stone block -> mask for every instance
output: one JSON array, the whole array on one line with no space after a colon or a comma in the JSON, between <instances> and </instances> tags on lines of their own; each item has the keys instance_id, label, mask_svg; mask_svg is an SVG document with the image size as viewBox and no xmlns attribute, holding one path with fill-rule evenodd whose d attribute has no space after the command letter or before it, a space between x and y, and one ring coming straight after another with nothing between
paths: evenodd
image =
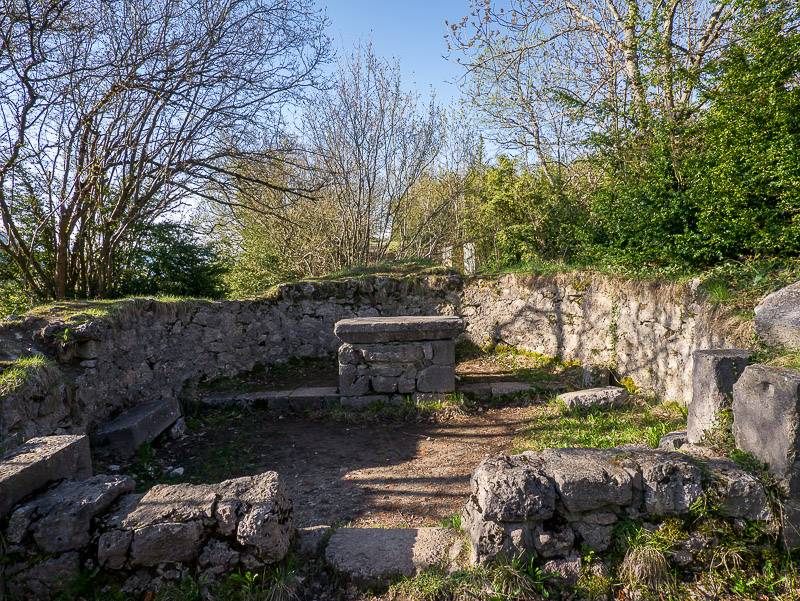
<instances>
[{"instance_id":1,"label":"stone block","mask_svg":"<svg viewBox=\"0 0 800 601\"><path fill-rule=\"evenodd\" d=\"M658 448L665 450L677 450L687 443L687 431L675 431L666 434L660 438Z\"/></svg>"},{"instance_id":2,"label":"stone block","mask_svg":"<svg viewBox=\"0 0 800 601\"><path fill-rule=\"evenodd\" d=\"M737 447L752 454L769 465L769 471L780 480L791 496L800 496L800 371L757 364L747 367L734 387L733 408L734 419L733 431Z\"/></svg>"},{"instance_id":3,"label":"stone block","mask_svg":"<svg viewBox=\"0 0 800 601\"><path fill-rule=\"evenodd\" d=\"M26 497L52 482L64 479L85 479L91 477L92 473L89 439L85 436L63 435L33 438L13 451L5 455L0 463L0 517L4 516L13 506Z\"/></svg>"},{"instance_id":4,"label":"stone block","mask_svg":"<svg viewBox=\"0 0 800 601\"><path fill-rule=\"evenodd\" d=\"M55 553L81 549L89 543L91 521L109 508L121 495L132 492L134 488L134 480L128 476L117 476L99 475L85 480L67 480L15 510L11 516L9 529L17 532L26 531L30 532L39 549L46 553Z\"/></svg>"},{"instance_id":5,"label":"stone block","mask_svg":"<svg viewBox=\"0 0 800 601\"><path fill-rule=\"evenodd\" d=\"M366 370L362 366L350 365L340 365L339 374L339 393L343 396L357 396L369 393L369 376Z\"/></svg>"},{"instance_id":6,"label":"stone block","mask_svg":"<svg viewBox=\"0 0 800 601\"><path fill-rule=\"evenodd\" d=\"M463 321L460 317L448 316L402 316L400 317L379 317L346 319L338 321L335 325L334 332L337 337L344 342L355 343L369 343L415 341L450 339L456 338L463 328Z\"/></svg>"},{"instance_id":7,"label":"stone block","mask_svg":"<svg viewBox=\"0 0 800 601\"><path fill-rule=\"evenodd\" d=\"M138 405L124 412L111 421L100 428L93 436L93 442L97 451L109 456L122 459L132 456L141 445L152 441L160 434L170 427L181 415L180 405L177 399L166 399Z\"/></svg>"},{"instance_id":8,"label":"stone block","mask_svg":"<svg viewBox=\"0 0 800 601\"><path fill-rule=\"evenodd\" d=\"M420 371L417 377L417 390L421 392L453 392L455 388L455 379L454 368L440 365L433 365Z\"/></svg>"},{"instance_id":9,"label":"stone block","mask_svg":"<svg viewBox=\"0 0 800 601\"><path fill-rule=\"evenodd\" d=\"M785 547L790 550L796 549L800 548L800 500L796 499L790 499L785 501L781 518L782 540Z\"/></svg>"},{"instance_id":10,"label":"stone block","mask_svg":"<svg viewBox=\"0 0 800 601\"><path fill-rule=\"evenodd\" d=\"M780 346L796 350L800 348L800 281L768 295L755 309L755 328L758 335L763 341L771 345Z\"/></svg>"},{"instance_id":11,"label":"stone block","mask_svg":"<svg viewBox=\"0 0 800 601\"><path fill-rule=\"evenodd\" d=\"M358 348L364 362L371 363L412 363L422 360L424 356L423 347L420 343L385 343L383 344L370 344L360 345Z\"/></svg>"},{"instance_id":12,"label":"stone block","mask_svg":"<svg viewBox=\"0 0 800 601\"><path fill-rule=\"evenodd\" d=\"M454 565L461 550L461 541L457 533L445 528L428 527L424 528L342 528L333 533L328 543L325 554L327 562L338 572L344 573L357 583L369 585L386 584L398 576L412 577L425 570L434 567Z\"/></svg>"},{"instance_id":13,"label":"stone block","mask_svg":"<svg viewBox=\"0 0 800 601\"><path fill-rule=\"evenodd\" d=\"M354 396L340 396L340 402L341 406L356 409L362 409L372 404L382 403L386 404L390 403L392 398L400 395L376 394L364 394L366 395Z\"/></svg>"},{"instance_id":14,"label":"stone block","mask_svg":"<svg viewBox=\"0 0 800 601\"><path fill-rule=\"evenodd\" d=\"M548 472L552 477L561 501L566 509L571 512L582 512L606 508L616 508L629 504L633 497L634 478L629 470L622 466L613 454L593 449L547 449L540 453Z\"/></svg>"},{"instance_id":15,"label":"stone block","mask_svg":"<svg viewBox=\"0 0 800 601\"><path fill-rule=\"evenodd\" d=\"M590 409L594 408L603 409L618 407L624 404L628 397L628 393L625 389L620 387L609 386L607 387L589 389L560 394L557 398L565 403L570 409Z\"/></svg>"},{"instance_id":16,"label":"stone block","mask_svg":"<svg viewBox=\"0 0 800 601\"><path fill-rule=\"evenodd\" d=\"M751 355L750 351L739 349L719 349L717 350L699 350L694 353L694 364L692 380L692 398L688 408L687 438L691 444L700 444L706 432L714 427L719 412L730 407L732 403L733 387L747 366Z\"/></svg>"},{"instance_id":17,"label":"stone block","mask_svg":"<svg viewBox=\"0 0 800 601\"><path fill-rule=\"evenodd\" d=\"M586 389L605 387L610 386L611 376L611 371L609 367L605 365L587 364L582 367L582 387Z\"/></svg>"},{"instance_id":18,"label":"stone block","mask_svg":"<svg viewBox=\"0 0 800 601\"><path fill-rule=\"evenodd\" d=\"M300 411L318 409L325 407L338 400L339 395L336 387L302 387L294 390L289 394L288 399L289 407L294 411Z\"/></svg>"},{"instance_id":19,"label":"stone block","mask_svg":"<svg viewBox=\"0 0 800 601\"><path fill-rule=\"evenodd\" d=\"M444 340L440 341L435 341L431 343L432 353L431 361L437 365L446 365L453 366L455 363L455 340Z\"/></svg>"}]
</instances>

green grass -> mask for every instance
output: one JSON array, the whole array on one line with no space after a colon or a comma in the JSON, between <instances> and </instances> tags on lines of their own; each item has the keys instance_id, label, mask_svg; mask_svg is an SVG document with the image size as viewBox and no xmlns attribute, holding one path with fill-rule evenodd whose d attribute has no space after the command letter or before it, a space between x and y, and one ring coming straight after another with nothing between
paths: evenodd
<instances>
[{"instance_id":1,"label":"green grass","mask_svg":"<svg viewBox=\"0 0 800 601\"><path fill-rule=\"evenodd\" d=\"M34 354L25 357L21 357L5 365L0 365L0 395L7 395L17 388L22 385L38 370L51 363L44 355L38 354Z\"/></svg>"},{"instance_id":2,"label":"green grass","mask_svg":"<svg viewBox=\"0 0 800 601\"><path fill-rule=\"evenodd\" d=\"M518 558L488 566L471 566L450 571L440 568L431 568L412 578L404 578L392 585L389 590L389 598L410 601L445 601L467 599L486 601L532 600L546 598L549 594L547 587L548 578L541 570L534 561Z\"/></svg>"},{"instance_id":3,"label":"green grass","mask_svg":"<svg viewBox=\"0 0 800 601\"><path fill-rule=\"evenodd\" d=\"M686 428L686 410L677 404L651 404L641 400L634 400L627 406L609 411L600 410L584 412L570 410L556 400L534 408L535 415L531 416L531 425L519 433L515 441L514 452L537 451L547 448L585 447L608 448L628 444L646 444L652 447L657 446L660 437L669 432Z\"/></svg>"}]
</instances>

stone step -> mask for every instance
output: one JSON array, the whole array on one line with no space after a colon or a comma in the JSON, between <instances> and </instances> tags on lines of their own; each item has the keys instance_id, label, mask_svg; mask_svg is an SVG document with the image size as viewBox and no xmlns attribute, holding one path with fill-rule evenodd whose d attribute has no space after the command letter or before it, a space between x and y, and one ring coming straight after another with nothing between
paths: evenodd
<instances>
[{"instance_id":1,"label":"stone step","mask_svg":"<svg viewBox=\"0 0 800 601\"><path fill-rule=\"evenodd\" d=\"M213 406L235 406L248 407L257 406L279 411L300 411L312 409L321 409L339 400L340 396L336 387L302 387L284 390L268 390L244 392L217 393L203 396L198 399L201 404Z\"/></svg>"},{"instance_id":2,"label":"stone step","mask_svg":"<svg viewBox=\"0 0 800 601\"><path fill-rule=\"evenodd\" d=\"M86 436L69 435L33 438L4 456L0 462L0 517L4 516L16 503L52 482L64 479L84 479L92 477L92 467L89 440Z\"/></svg>"},{"instance_id":3,"label":"stone step","mask_svg":"<svg viewBox=\"0 0 800 601\"><path fill-rule=\"evenodd\" d=\"M177 399L170 399L151 402L138 405L122 413L114 419L103 426L94 434L92 440L96 450L101 454L118 459L125 459L131 457L141 445L152 441L181 417L180 405Z\"/></svg>"},{"instance_id":4,"label":"stone step","mask_svg":"<svg viewBox=\"0 0 800 601\"><path fill-rule=\"evenodd\" d=\"M399 576L411 577L429 568L436 566L448 567L457 563L464 544L458 533L450 529L435 527L417 528L343 528L335 531L330 538L325 553L326 562L336 570L350 577L354 582L365 585L386 585Z\"/></svg>"},{"instance_id":5,"label":"stone step","mask_svg":"<svg viewBox=\"0 0 800 601\"><path fill-rule=\"evenodd\" d=\"M565 386L561 383L552 383L548 382L534 383L515 381L498 380L489 382L465 382L457 385L457 391L482 399L498 399L504 397L527 393L558 392L562 392Z\"/></svg>"}]
</instances>

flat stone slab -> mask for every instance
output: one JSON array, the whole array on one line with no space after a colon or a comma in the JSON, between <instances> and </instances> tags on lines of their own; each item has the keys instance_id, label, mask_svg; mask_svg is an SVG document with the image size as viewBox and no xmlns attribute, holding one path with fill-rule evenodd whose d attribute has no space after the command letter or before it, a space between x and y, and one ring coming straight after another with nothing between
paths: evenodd
<instances>
[{"instance_id":1,"label":"flat stone slab","mask_svg":"<svg viewBox=\"0 0 800 601\"><path fill-rule=\"evenodd\" d=\"M325 554L327 562L338 571L347 575L356 582L367 584L384 584L400 576L411 577L426 569L436 566L446 567L456 561L461 550L461 540L456 532L445 528L427 527L423 528L343 528L336 531L329 540Z\"/></svg>"},{"instance_id":2,"label":"flat stone slab","mask_svg":"<svg viewBox=\"0 0 800 601\"><path fill-rule=\"evenodd\" d=\"M759 337L768 344L786 347L795 350L800 349L800 281L768 295L755 309L755 328Z\"/></svg>"},{"instance_id":3,"label":"flat stone slab","mask_svg":"<svg viewBox=\"0 0 800 601\"><path fill-rule=\"evenodd\" d=\"M132 456L140 446L153 440L173 424L181 415L180 405L177 399L170 399L151 402L138 405L124 412L110 422L101 427L93 436L93 442L97 450L106 455L122 459Z\"/></svg>"},{"instance_id":4,"label":"flat stone slab","mask_svg":"<svg viewBox=\"0 0 800 601\"><path fill-rule=\"evenodd\" d=\"M335 386L328 387L301 387L293 389L226 393L209 395L199 398L201 403L213 406L242 406L246 407L257 405L273 410L288 410L301 411L311 409L320 409L339 400L340 394Z\"/></svg>"},{"instance_id":5,"label":"flat stone slab","mask_svg":"<svg viewBox=\"0 0 800 601\"><path fill-rule=\"evenodd\" d=\"M86 479L92 477L92 467L88 437L80 435L60 435L34 438L4 456L0 462L0 518L4 515L18 502L51 482L66 479Z\"/></svg>"},{"instance_id":6,"label":"flat stone slab","mask_svg":"<svg viewBox=\"0 0 800 601\"><path fill-rule=\"evenodd\" d=\"M628 394L625 388L609 386L559 394L558 399L564 402L570 409L609 408L618 407L624 403L628 398Z\"/></svg>"},{"instance_id":7,"label":"flat stone slab","mask_svg":"<svg viewBox=\"0 0 800 601\"><path fill-rule=\"evenodd\" d=\"M453 316L403 316L399 317L378 317L345 319L337 322L334 328L335 335L344 342L355 343L393 342L451 339L457 337L463 328L463 319Z\"/></svg>"}]
</instances>

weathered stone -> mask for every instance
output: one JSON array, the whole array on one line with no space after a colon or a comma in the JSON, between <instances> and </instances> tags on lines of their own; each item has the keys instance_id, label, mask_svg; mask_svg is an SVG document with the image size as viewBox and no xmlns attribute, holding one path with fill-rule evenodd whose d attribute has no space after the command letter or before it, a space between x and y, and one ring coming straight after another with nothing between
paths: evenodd
<instances>
[{"instance_id":1,"label":"weathered stone","mask_svg":"<svg viewBox=\"0 0 800 601\"><path fill-rule=\"evenodd\" d=\"M202 544L203 526L198 520L182 523L157 523L144 526L134 530L130 554L130 562L132 566L155 566L162 563L175 562L190 562L197 558Z\"/></svg>"},{"instance_id":2,"label":"weathered stone","mask_svg":"<svg viewBox=\"0 0 800 601\"><path fill-rule=\"evenodd\" d=\"M204 573L215 576L230 572L238 565L240 558L240 553L231 548L227 543L214 539L207 543L198 559L198 564L204 569Z\"/></svg>"},{"instance_id":3,"label":"weathered stone","mask_svg":"<svg viewBox=\"0 0 800 601\"><path fill-rule=\"evenodd\" d=\"M289 408L293 411L298 411L298 412L323 408L336 402L339 398L339 394L336 387L302 387L294 389L290 394L288 398Z\"/></svg>"},{"instance_id":4,"label":"weathered stone","mask_svg":"<svg viewBox=\"0 0 800 601\"><path fill-rule=\"evenodd\" d=\"M446 365L451 366L455 364L455 340L441 340L431 342L432 355L431 359L434 364L439 365Z\"/></svg>"},{"instance_id":5,"label":"weathered stone","mask_svg":"<svg viewBox=\"0 0 800 601\"><path fill-rule=\"evenodd\" d=\"M755 309L755 329L760 338L767 344L786 347L792 349L800 349L800 281L768 295Z\"/></svg>"},{"instance_id":6,"label":"weathered stone","mask_svg":"<svg viewBox=\"0 0 800 601\"><path fill-rule=\"evenodd\" d=\"M84 436L61 435L36 438L30 440L20 447L5 455L0 463L0 518L4 515L16 504L29 495L52 482L67 478L84 479L91 477L92 469L88 438Z\"/></svg>"},{"instance_id":7,"label":"weathered stone","mask_svg":"<svg viewBox=\"0 0 800 601\"><path fill-rule=\"evenodd\" d=\"M566 583L572 585L576 584L581 575L582 563L580 556L576 553L566 558L550 560L542 566L543 573L553 575Z\"/></svg>"},{"instance_id":8,"label":"weathered stone","mask_svg":"<svg viewBox=\"0 0 800 601\"><path fill-rule=\"evenodd\" d=\"M492 398L499 398L531 392L534 388L534 386L526 382L505 381L507 382L492 382L490 390Z\"/></svg>"},{"instance_id":9,"label":"weathered stone","mask_svg":"<svg viewBox=\"0 0 800 601\"><path fill-rule=\"evenodd\" d=\"M618 407L624 404L628 397L628 393L624 388L611 386L606 387L590 389L560 394L557 398L564 403L571 409L583 409L598 408L602 409Z\"/></svg>"},{"instance_id":10,"label":"weathered stone","mask_svg":"<svg viewBox=\"0 0 800 601\"><path fill-rule=\"evenodd\" d=\"M719 497L719 514L732 518L745 519L752 521L768 521L772 517L766 492L760 481L728 459L713 459L704 464L711 475Z\"/></svg>"},{"instance_id":11,"label":"weathered stone","mask_svg":"<svg viewBox=\"0 0 800 601\"><path fill-rule=\"evenodd\" d=\"M690 443L695 444L701 443L706 432L715 426L720 411L730 408L732 403L733 387L747 366L751 352L739 349L723 349L721 350L700 350L694 352L693 383L692 399L688 408L687 438Z\"/></svg>"},{"instance_id":12,"label":"weathered stone","mask_svg":"<svg viewBox=\"0 0 800 601\"><path fill-rule=\"evenodd\" d=\"M660 449L673 451L679 449L688 442L687 437L687 431L675 431L666 434L660 438L658 448Z\"/></svg>"},{"instance_id":13,"label":"weathered stone","mask_svg":"<svg viewBox=\"0 0 800 601\"><path fill-rule=\"evenodd\" d=\"M122 569L125 565L133 536L133 531L114 530L110 530L102 533L98 540L98 561L100 565L109 569L116 570Z\"/></svg>"},{"instance_id":14,"label":"weathered stone","mask_svg":"<svg viewBox=\"0 0 800 601\"><path fill-rule=\"evenodd\" d=\"M74 551L43 560L20 572L8 579L8 591L12 599L48 600L54 597L67 588L80 575L80 554Z\"/></svg>"},{"instance_id":15,"label":"weathered stone","mask_svg":"<svg viewBox=\"0 0 800 601\"><path fill-rule=\"evenodd\" d=\"M605 365L589 364L582 366L582 388L587 389L606 387L610 386L611 375L611 371L609 367Z\"/></svg>"},{"instance_id":16,"label":"weathered stone","mask_svg":"<svg viewBox=\"0 0 800 601\"><path fill-rule=\"evenodd\" d=\"M651 516L685 515L691 506L703 493L703 478L701 469L687 457L677 453L643 450L636 453L635 458L641 469L645 512Z\"/></svg>"},{"instance_id":17,"label":"weathered stone","mask_svg":"<svg viewBox=\"0 0 800 601\"><path fill-rule=\"evenodd\" d=\"M12 522L21 514L39 549L48 553L63 552L84 547L90 541L90 528L92 520L112 505L118 497L133 490L134 480L127 476L113 476L99 475L83 481L65 481L15 511L12 515Z\"/></svg>"},{"instance_id":18,"label":"weathered stone","mask_svg":"<svg viewBox=\"0 0 800 601\"><path fill-rule=\"evenodd\" d=\"M455 376L453 366L433 365L421 370L418 374L416 387L419 392L453 392L455 388Z\"/></svg>"},{"instance_id":19,"label":"weathered stone","mask_svg":"<svg viewBox=\"0 0 800 601\"><path fill-rule=\"evenodd\" d=\"M420 360L424 357L423 347L419 344L409 343L385 343L383 344L369 344L359 345L358 349L365 363L413 363Z\"/></svg>"},{"instance_id":20,"label":"weathered stone","mask_svg":"<svg viewBox=\"0 0 800 601\"><path fill-rule=\"evenodd\" d=\"M327 562L336 570L347 575L358 583L377 584L385 583L398 576L411 577L424 570L436 566L446 566L455 561L460 550L460 539L453 531L442 528L342 528L333 533L329 541L325 554Z\"/></svg>"},{"instance_id":21,"label":"weathered stone","mask_svg":"<svg viewBox=\"0 0 800 601\"><path fill-rule=\"evenodd\" d=\"M300 555L304 557L315 557L322 551L323 547L332 531L329 525L319 525L317 526L298 528L296 538L297 550Z\"/></svg>"},{"instance_id":22,"label":"weathered stone","mask_svg":"<svg viewBox=\"0 0 800 601\"><path fill-rule=\"evenodd\" d=\"M539 457L524 455L487 458L481 462L473 473L471 480L472 498L484 519L502 522L519 522L533 520L546 520L553 516L555 508L555 489L552 482L544 472L543 464Z\"/></svg>"},{"instance_id":23,"label":"weathered stone","mask_svg":"<svg viewBox=\"0 0 800 601\"><path fill-rule=\"evenodd\" d=\"M98 451L113 457L122 459L132 456L141 445L150 442L167 429L181 416L180 406L177 399L167 399L148 403L140 404L124 412L98 430L93 436L93 443Z\"/></svg>"},{"instance_id":24,"label":"weathered stone","mask_svg":"<svg viewBox=\"0 0 800 601\"><path fill-rule=\"evenodd\" d=\"M547 530L540 526L537 527L533 534L533 540L535 548L538 554L545 558L564 557L570 553L573 547L575 540L575 536L573 530L568 525L564 525L554 530Z\"/></svg>"},{"instance_id":25,"label":"weathered stone","mask_svg":"<svg viewBox=\"0 0 800 601\"><path fill-rule=\"evenodd\" d=\"M734 416L733 430L737 447L751 453L769 466L770 472L780 479L791 496L800 496L800 372L793 370L760 365L748 366L734 388L733 412Z\"/></svg>"},{"instance_id":26,"label":"weathered stone","mask_svg":"<svg viewBox=\"0 0 800 601\"><path fill-rule=\"evenodd\" d=\"M617 461L613 454L595 449L548 449L540 453L547 472L555 483L560 500L569 512L581 512L608 507L619 507L630 503L633 497L634 475Z\"/></svg>"},{"instance_id":27,"label":"weathered stone","mask_svg":"<svg viewBox=\"0 0 800 601\"><path fill-rule=\"evenodd\" d=\"M796 499L789 499L784 502L783 510L781 516L781 524L782 540L785 547L790 550L800 548L800 500Z\"/></svg>"},{"instance_id":28,"label":"weathered stone","mask_svg":"<svg viewBox=\"0 0 800 601\"><path fill-rule=\"evenodd\" d=\"M339 374L339 387L338 392L342 397L351 396L359 396L369 393L369 376L366 370L361 369L355 365L340 365Z\"/></svg>"},{"instance_id":29,"label":"weathered stone","mask_svg":"<svg viewBox=\"0 0 800 601\"><path fill-rule=\"evenodd\" d=\"M597 524L580 521L571 523L572 527L586 546L598 552L603 552L610 546L613 526L609 525Z\"/></svg>"},{"instance_id":30,"label":"weathered stone","mask_svg":"<svg viewBox=\"0 0 800 601\"><path fill-rule=\"evenodd\" d=\"M274 563L283 559L289 550L293 528L293 518L292 505L282 481L276 472L265 472L258 475L228 480L212 486L221 502L236 500L241 504L238 510L240 517L236 532L236 540L263 561L269 563Z\"/></svg>"},{"instance_id":31,"label":"weathered stone","mask_svg":"<svg viewBox=\"0 0 800 601\"><path fill-rule=\"evenodd\" d=\"M369 343L450 339L455 338L463 328L463 322L460 317L442 316L404 316L402 317L387 317L344 319L337 322L334 329L335 335L342 341L352 343Z\"/></svg>"},{"instance_id":32,"label":"weathered stone","mask_svg":"<svg viewBox=\"0 0 800 601\"><path fill-rule=\"evenodd\" d=\"M387 394L368 394L370 395L352 396L344 396L340 397L340 403L342 407L357 409L362 409L374 404L389 404L392 397Z\"/></svg>"}]
</instances>

